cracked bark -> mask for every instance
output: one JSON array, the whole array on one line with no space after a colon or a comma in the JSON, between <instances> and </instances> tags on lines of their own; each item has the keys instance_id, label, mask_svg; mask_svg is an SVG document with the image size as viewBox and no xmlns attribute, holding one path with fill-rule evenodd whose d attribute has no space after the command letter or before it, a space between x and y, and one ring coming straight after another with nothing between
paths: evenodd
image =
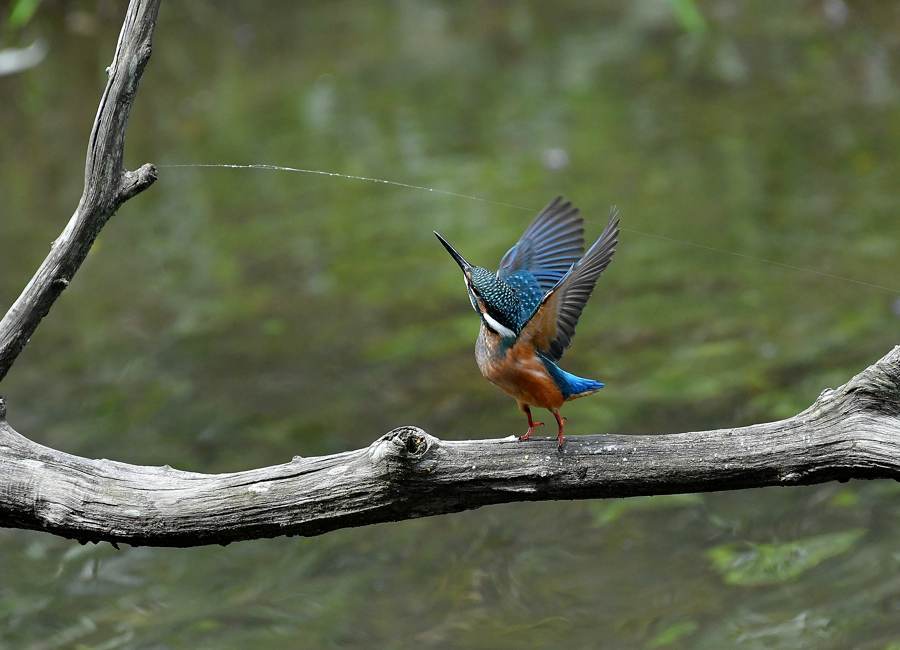
<instances>
[{"instance_id":1,"label":"cracked bark","mask_svg":"<svg viewBox=\"0 0 900 650\"><path fill-rule=\"evenodd\" d=\"M557 451L555 437L520 443L514 439L443 441L413 426L395 429L363 449L323 457L299 458L277 466L214 475L83 458L40 445L17 433L7 421L6 403L0 397L0 526L44 531L82 541L168 546L191 546L283 535L316 535L341 528L461 511L504 502L617 497L809 484L838 480L900 477L900 345L841 387L823 392L811 407L786 420L737 428L659 435L600 435L571 437L562 451ZM156 181L156 169L147 163L135 171L125 171L122 161L126 120L150 51L159 0L131 0L91 136L86 163L84 192L74 215L27 287L0 323L0 381L5 376L36 327L74 275L99 232L120 205Z\"/></svg>"},{"instance_id":2,"label":"cracked bark","mask_svg":"<svg viewBox=\"0 0 900 650\"><path fill-rule=\"evenodd\" d=\"M0 525L46 531L84 541L126 542L134 545L191 546L283 535L313 536L340 528L462 511L504 502L617 497L812 484L836 480L900 477L900 345L840 388L824 391L811 407L786 420L737 428L659 435L596 435L571 437L560 453L553 437L522 443L512 439L444 441L414 427L397 428L363 449L323 457L299 458L280 465L216 475L82 458L41 446L20 435L0 416Z\"/></svg>"}]
</instances>

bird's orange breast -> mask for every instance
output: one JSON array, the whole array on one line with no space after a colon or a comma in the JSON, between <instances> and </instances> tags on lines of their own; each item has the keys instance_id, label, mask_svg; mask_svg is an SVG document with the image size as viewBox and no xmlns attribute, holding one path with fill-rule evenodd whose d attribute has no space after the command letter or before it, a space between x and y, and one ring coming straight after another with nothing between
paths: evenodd
<instances>
[{"instance_id":1,"label":"bird's orange breast","mask_svg":"<svg viewBox=\"0 0 900 650\"><path fill-rule=\"evenodd\" d=\"M482 325L476 345L476 358L480 371L485 377L519 402L544 408L559 408L565 400L543 363L538 357L532 344L526 341L518 340L510 346L505 344L500 336Z\"/></svg>"}]
</instances>

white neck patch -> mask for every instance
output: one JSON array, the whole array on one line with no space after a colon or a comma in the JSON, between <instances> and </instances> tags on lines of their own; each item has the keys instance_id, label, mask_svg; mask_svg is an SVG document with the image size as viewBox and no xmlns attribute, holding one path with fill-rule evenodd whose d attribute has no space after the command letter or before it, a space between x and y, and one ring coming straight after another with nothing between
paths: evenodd
<instances>
[{"instance_id":1,"label":"white neck patch","mask_svg":"<svg viewBox=\"0 0 900 650\"><path fill-rule=\"evenodd\" d=\"M488 313L485 310L482 315L488 327L501 336L511 338L515 338L515 332L506 327L501 324Z\"/></svg>"}]
</instances>

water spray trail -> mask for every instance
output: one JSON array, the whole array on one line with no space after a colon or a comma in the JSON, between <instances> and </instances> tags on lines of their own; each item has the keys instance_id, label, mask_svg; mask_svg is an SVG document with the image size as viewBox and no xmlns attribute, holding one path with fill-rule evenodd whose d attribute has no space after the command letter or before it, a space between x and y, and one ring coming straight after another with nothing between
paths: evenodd
<instances>
[{"instance_id":1,"label":"water spray trail","mask_svg":"<svg viewBox=\"0 0 900 650\"><path fill-rule=\"evenodd\" d=\"M278 171L318 175L375 183L428 192L472 200L495 205L531 211L528 207L514 204L451 191L405 183L391 180L319 170L306 169L258 163L260 164L161 164L156 166L160 168L211 168L248 169Z\"/></svg>"},{"instance_id":2,"label":"water spray trail","mask_svg":"<svg viewBox=\"0 0 900 650\"><path fill-rule=\"evenodd\" d=\"M188 163L186 164L159 164L157 168L209 168L244 169L287 172L318 175L374 183L422 191L532 212L536 212L540 209L472 195L385 179L320 170L308 169L259 163L251 164L201 163ZM629 227L622 227L621 230L631 232L639 235L751 261L815 275L829 279L854 284L900 296L900 290L869 282L833 274L815 269L793 265L778 261L710 246L691 241L639 230Z\"/></svg>"}]
</instances>

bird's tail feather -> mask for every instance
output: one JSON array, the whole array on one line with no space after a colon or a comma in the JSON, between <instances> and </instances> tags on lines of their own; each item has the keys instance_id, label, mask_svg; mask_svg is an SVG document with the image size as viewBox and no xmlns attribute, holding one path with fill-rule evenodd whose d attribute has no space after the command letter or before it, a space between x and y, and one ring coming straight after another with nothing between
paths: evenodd
<instances>
[{"instance_id":1,"label":"bird's tail feather","mask_svg":"<svg viewBox=\"0 0 900 650\"><path fill-rule=\"evenodd\" d=\"M567 401L569 400L588 395L598 391L604 387L604 383L596 380L577 376L562 369L551 360L541 355L542 360L549 373Z\"/></svg>"}]
</instances>

